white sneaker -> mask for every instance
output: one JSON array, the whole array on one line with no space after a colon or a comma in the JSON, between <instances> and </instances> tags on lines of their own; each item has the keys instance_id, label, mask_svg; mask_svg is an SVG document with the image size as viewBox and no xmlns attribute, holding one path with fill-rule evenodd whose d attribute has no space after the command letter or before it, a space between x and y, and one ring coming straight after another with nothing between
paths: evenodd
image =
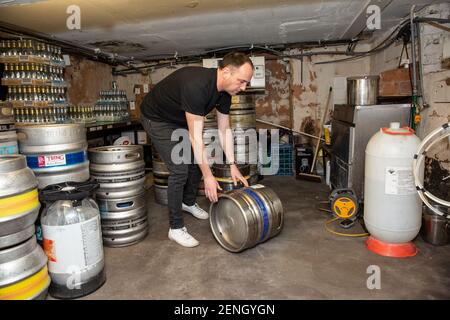
<instances>
[{"instance_id":1,"label":"white sneaker","mask_svg":"<svg viewBox=\"0 0 450 320\"><path fill-rule=\"evenodd\" d=\"M199 242L193 237L188 233L186 227L182 227L184 228L174 229L169 229L169 231L168 236L170 240L172 240L185 247L194 247L199 245Z\"/></svg>"},{"instance_id":2,"label":"white sneaker","mask_svg":"<svg viewBox=\"0 0 450 320\"><path fill-rule=\"evenodd\" d=\"M190 213L195 217L199 219L208 219L209 217L209 216L208 212L207 212L200 207L199 207L197 203L191 206L188 206L183 203L182 206L182 210Z\"/></svg>"}]
</instances>

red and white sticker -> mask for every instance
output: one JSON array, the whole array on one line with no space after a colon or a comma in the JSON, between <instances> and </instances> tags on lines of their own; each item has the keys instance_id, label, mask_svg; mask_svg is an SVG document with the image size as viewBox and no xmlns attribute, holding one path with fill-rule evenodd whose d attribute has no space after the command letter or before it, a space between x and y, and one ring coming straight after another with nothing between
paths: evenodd
<instances>
[{"instance_id":1,"label":"red and white sticker","mask_svg":"<svg viewBox=\"0 0 450 320\"><path fill-rule=\"evenodd\" d=\"M41 167L58 166L67 164L66 163L66 158L65 154L61 154L57 155L48 155L38 156L38 166Z\"/></svg>"}]
</instances>

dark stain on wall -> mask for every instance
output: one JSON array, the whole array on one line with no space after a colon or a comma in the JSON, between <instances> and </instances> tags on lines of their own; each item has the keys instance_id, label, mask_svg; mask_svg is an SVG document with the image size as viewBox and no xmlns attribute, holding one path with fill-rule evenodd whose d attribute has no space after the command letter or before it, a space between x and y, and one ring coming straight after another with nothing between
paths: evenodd
<instances>
[{"instance_id":1,"label":"dark stain on wall","mask_svg":"<svg viewBox=\"0 0 450 320\"><path fill-rule=\"evenodd\" d=\"M301 96L305 91L306 93L306 88L304 86L300 85L293 84L291 90L291 95L292 93L291 99L295 97L297 100L301 101Z\"/></svg>"},{"instance_id":2,"label":"dark stain on wall","mask_svg":"<svg viewBox=\"0 0 450 320\"><path fill-rule=\"evenodd\" d=\"M317 92L317 86L312 84L310 84L309 87L312 92Z\"/></svg>"},{"instance_id":3,"label":"dark stain on wall","mask_svg":"<svg viewBox=\"0 0 450 320\"><path fill-rule=\"evenodd\" d=\"M307 117L303 119L301 126L301 131L312 135L315 135L316 127L316 122L311 117Z\"/></svg>"}]
</instances>

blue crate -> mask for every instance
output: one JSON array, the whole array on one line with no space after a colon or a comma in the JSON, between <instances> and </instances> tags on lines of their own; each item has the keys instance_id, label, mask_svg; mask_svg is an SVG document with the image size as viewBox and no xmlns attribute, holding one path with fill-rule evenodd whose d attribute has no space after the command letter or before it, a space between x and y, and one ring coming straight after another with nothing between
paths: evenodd
<instances>
[{"instance_id":1,"label":"blue crate","mask_svg":"<svg viewBox=\"0 0 450 320\"><path fill-rule=\"evenodd\" d=\"M276 174L274 175L281 176L293 176L294 174L294 159L293 148L292 144L288 143L284 144L280 144L278 149L279 153L278 158L279 164L279 168ZM272 164L271 163L270 161L268 164L262 166L264 167L268 167ZM268 155L266 156L270 157L270 149L268 151ZM271 159L271 161L272 161L276 159Z\"/></svg>"}]
</instances>

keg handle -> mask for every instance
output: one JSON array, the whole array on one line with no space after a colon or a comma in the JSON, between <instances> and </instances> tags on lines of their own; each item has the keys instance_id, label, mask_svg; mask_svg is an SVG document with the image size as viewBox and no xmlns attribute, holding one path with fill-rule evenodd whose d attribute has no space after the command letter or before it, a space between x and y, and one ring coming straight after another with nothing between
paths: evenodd
<instances>
[{"instance_id":1,"label":"keg handle","mask_svg":"<svg viewBox=\"0 0 450 320\"><path fill-rule=\"evenodd\" d=\"M133 207L134 205L134 201L129 201L125 202L121 202L116 204L116 208L120 208Z\"/></svg>"},{"instance_id":2,"label":"keg handle","mask_svg":"<svg viewBox=\"0 0 450 320\"><path fill-rule=\"evenodd\" d=\"M127 153L125 156L126 159L139 159L140 157L140 153L136 152L130 152L132 153Z\"/></svg>"}]
</instances>

